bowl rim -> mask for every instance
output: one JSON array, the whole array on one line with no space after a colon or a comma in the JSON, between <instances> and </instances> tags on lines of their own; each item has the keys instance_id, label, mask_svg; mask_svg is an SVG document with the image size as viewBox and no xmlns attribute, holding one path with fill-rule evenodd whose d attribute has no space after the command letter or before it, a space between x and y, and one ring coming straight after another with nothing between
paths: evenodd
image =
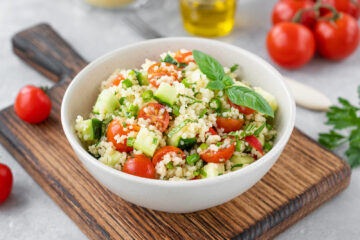
<instances>
[{"instance_id":1,"label":"bowl rim","mask_svg":"<svg viewBox=\"0 0 360 240\"><path fill-rule=\"evenodd\" d=\"M79 154L80 161L84 160L94 165L111 174L129 181L149 185L155 185L163 187L197 187L200 185L210 185L219 182L225 181L238 175L241 175L260 167L265 162L276 156L280 151L280 154L288 141L292 133L294 127L295 121L296 108L294 99L289 88L284 80L282 75L271 65L260 57L249 51L237 46L215 40L199 38L197 37L166 37L168 38L163 38L141 41L118 48L107 53L97 58L81 70L73 79L66 90L62 100L61 109L61 123L67 139L76 153ZM285 91L284 93L290 103L289 108L286 114L289 114L289 120L286 124L284 132L280 139L268 153L256 161L245 168L219 176L213 178L203 179L199 179L195 181L174 181L144 178L125 173L121 171L112 168L100 162L85 150L76 140L76 133L71 131L71 126L66 125L68 114L66 107L70 104L69 99L77 85L89 71L100 66L110 58L128 48L134 48L143 45L150 44L161 44L166 43L177 42L179 41L185 41L204 42L234 49L234 51L239 52L256 61L264 68L265 68L280 79L280 83Z\"/></svg>"}]
</instances>

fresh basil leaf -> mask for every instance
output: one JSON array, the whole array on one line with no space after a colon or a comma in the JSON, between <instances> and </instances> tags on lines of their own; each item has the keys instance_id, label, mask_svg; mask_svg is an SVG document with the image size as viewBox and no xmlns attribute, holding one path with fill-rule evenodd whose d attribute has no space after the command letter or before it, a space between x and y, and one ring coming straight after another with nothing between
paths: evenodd
<instances>
[{"instance_id":1,"label":"fresh basil leaf","mask_svg":"<svg viewBox=\"0 0 360 240\"><path fill-rule=\"evenodd\" d=\"M268 102L261 96L254 91L246 87L238 86L233 86L227 89L226 88L226 92L231 102L232 102L238 105L244 106L250 108L267 115L271 117L274 117L274 112Z\"/></svg>"},{"instance_id":2,"label":"fresh basil leaf","mask_svg":"<svg viewBox=\"0 0 360 240\"><path fill-rule=\"evenodd\" d=\"M164 57L163 62L166 62L171 64L178 65L178 62L172 57L168 54L167 54L165 58Z\"/></svg>"},{"instance_id":3,"label":"fresh basil leaf","mask_svg":"<svg viewBox=\"0 0 360 240\"><path fill-rule=\"evenodd\" d=\"M210 56L202 52L197 50L193 50L192 52L196 63L197 63L202 73L203 73L211 80L222 80L225 74L223 68L223 67L217 60Z\"/></svg>"},{"instance_id":4,"label":"fresh basil leaf","mask_svg":"<svg viewBox=\"0 0 360 240\"><path fill-rule=\"evenodd\" d=\"M237 70L239 66L239 64L237 64L233 65L230 69L230 72L233 72Z\"/></svg>"},{"instance_id":5,"label":"fresh basil leaf","mask_svg":"<svg viewBox=\"0 0 360 240\"><path fill-rule=\"evenodd\" d=\"M226 75L222 78L222 82L223 82L225 86L230 86L234 84L234 82L230 76Z\"/></svg>"},{"instance_id":6,"label":"fresh basil leaf","mask_svg":"<svg viewBox=\"0 0 360 240\"><path fill-rule=\"evenodd\" d=\"M221 81L211 81L207 84L206 88L213 90L221 90L225 88L225 84Z\"/></svg>"}]
</instances>

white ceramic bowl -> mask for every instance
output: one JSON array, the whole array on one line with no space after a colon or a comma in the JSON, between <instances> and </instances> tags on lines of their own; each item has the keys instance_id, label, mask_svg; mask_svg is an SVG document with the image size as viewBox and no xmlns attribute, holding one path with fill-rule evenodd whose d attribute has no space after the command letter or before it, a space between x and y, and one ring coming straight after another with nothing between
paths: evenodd
<instances>
[{"instance_id":1,"label":"white ceramic bowl","mask_svg":"<svg viewBox=\"0 0 360 240\"><path fill-rule=\"evenodd\" d=\"M86 67L73 79L64 96L61 109L61 117L63 128L67 138L75 152L84 165L97 180L116 194L128 201L147 208L168 212L179 213L192 212L212 207L226 202L238 196L251 187L262 178L277 160L288 140L293 130L295 115L295 104L293 98L282 77L275 69L262 59L251 53L238 47L213 40L208 40L197 38L165 38L141 42L126 46L111 52L95 60ZM182 48L190 50L198 49L212 56L225 66L231 66L236 63L241 66L246 80L253 85L261 87L275 96L279 104L279 108L276 113L276 127L278 134L273 149L263 157L245 168L234 172L213 178L193 181L167 181L142 178L127 174L109 167L103 164L89 154L82 146L74 131L74 125L77 114L87 117L99 93L100 82L105 79L117 68L131 68L140 67L146 58L153 59L159 59L159 54L170 50L174 51Z\"/></svg>"}]
</instances>

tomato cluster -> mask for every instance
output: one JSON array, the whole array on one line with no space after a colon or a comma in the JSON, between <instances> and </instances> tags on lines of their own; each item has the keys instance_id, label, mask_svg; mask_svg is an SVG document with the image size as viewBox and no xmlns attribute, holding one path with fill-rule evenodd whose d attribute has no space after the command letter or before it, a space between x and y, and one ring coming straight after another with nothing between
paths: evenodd
<instances>
[{"instance_id":1,"label":"tomato cluster","mask_svg":"<svg viewBox=\"0 0 360 240\"><path fill-rule=\"evenodd\" d=\"M271 58L278 64L283 67L292 69L301 67L310 61L316 52L323 57L332 60L341 60L351 55L357 49L360 39L360 30L357 21L360 15L360 0L280 0L274 7L272 14L272 21L274 25L268 34L266 42L268 51Z\"/></svg>"}]
</instances>

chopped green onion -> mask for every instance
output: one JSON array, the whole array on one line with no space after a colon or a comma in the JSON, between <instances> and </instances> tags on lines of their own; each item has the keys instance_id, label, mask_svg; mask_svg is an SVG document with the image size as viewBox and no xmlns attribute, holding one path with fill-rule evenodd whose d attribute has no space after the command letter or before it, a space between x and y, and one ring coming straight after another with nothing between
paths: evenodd
<instances>
[{"instance_id":1,"label":"chopped green onion","mask_svg":"<svg viewBox=\"0 0 360 240\"><path fill-rule=\"evenodd\" d=\"M236 164L232 166L231 169L239 167L243 167L243 164Z\"/></svg>"},{"instance_id":2,"label":"chopped green onion","mask_svg":"<svg viewBox=\"0 0 360 240\"><path fill-rule=\"evenodd\" d=\"M129 106L127 113L126 111L126 115L128 118L135 117L137 116L139 109L140 108L136 105L130 105L130 108Z\"/></svg>"},{"instance_id":3,"label":"chopped green onion","mask_svg":"<svg viewBox=\"0 0 360 240\"><path fill-rule=\"evenodd\" d=\"M187 164L191 165L194 164L199 160L200 160L200 155L198 154L192 154L188 156L187 155L186 160Z\"/></svg>"},{"instance_id":4,"label":"chopped green onion","mask_svg":"<svg viewBox=\"0 0 360 240\"><path fill-rule=\"evenodd\" d=\"M200 174L205 177L207 177L207 173L202 169L200 169Z\"/></svg>"},{"instance_id":5,"label":"chopped green onion","mask_svg":"<svg viewBox=\"0 0 360 240\"><path fill-rule=\"evenodd\" d=\"M269 152L272 148L272 145L266 142L263 147L263 148L265 152Z\"/></svg>"},{"instance_id":6,"label":"chopped green onion","mask_svg":"<svg viewBox=\"0 0 360 240\"><path fill-rule=\"evenodd\" d=\"M126 99L126 97L121 97L119 100L120 105L123 105Z\"/></svg>"},{"instance_id":7,"label":"chopped green onion","mask_svg":"<svg viewBox=\"0 0 360 240\"><path fill-rule=\"evenodd\" d=\"M167 168L171 170L172 169L174 168L173 162L168 162L166 165Z\"/></svg>"},{"instance_id":8,"label":"chopped green onion","mask_svg":"<svg viewBox=\"0 0 360 240\"><path fill-rule=\"evenodd\" d=\"M186 88L190 88L191 86L191 82L190 84L186 78L184 78L181 82Z\"/></svg>"},{"instance_id":9,"label":"chopped green onion","mask_svg":"<svg viewBox=\"0 0 360 240\"><path fill-rule=\"evenodd\" d=\"M135 139L134 137L128 137L126 143L128 147L133 147Z\"/></svg>"},{"instance_id":10,"label":"chopped green onion","mask_svg":"<svg viewBox=\"0 0 360 240\"><path fill-rule=\"evenodd\" d=\"M237 70L239 66L239 64L237 64L233 65L230 69L230 72L233 72Z\"/></svg>"},{"instance_id":11,"label":"chopped green onion","mask_svg":"<svg viewBox=\"0 0 360 240\"><path fill-rule=\"evenodd\" d=\"M199 118L203 118L208 111L207 109L203 109L200 114L199 117Z\"/></svg>"},{"instance_id":12,"label":"chopped green onion","mask_svg":"<svg viewBox=\"0 0 360 240\"><path fill-rule=\"evenodd\" d=\"M256 130L255 130L254 134L257 138L259 135L265 127L267 125L264 123Z\"/></svg>"},{"instance_id":13,"label":"chopped green onion","mask_svg":"<svg viewBox=\"0 0 360 240\"><path fill-rule=\"evenodd\" d=\"M223 144L223 142L220 142L216 143L216 146L219 147Z\"/></svg>"},{"instance_id":14,"label":"chopped green onion","mask_svg":"<svg viewBox=\"0 0 360 240\"><path fill-rule=\"evenodd\" d=\"M200 97L202 93L200 92L196 92L195 94L194 92L194 97L197 98L198 98L199 95Z\"/></svg>"},{"instance_id":15,"label":"chopped green onion","mask_svg":"<svg viewBox=\"0 0 360 240\"><path fill-rule=\"evenodd\" d=\"M222 105L221 101L217 98L212 98L209 103L209 107L214 110L216 111L220 111L222 106Z\"/></svg>"},{"instance_id":16,"label":"chopped green onion","mask_svg":"<svg viewBox=\"0 0 360 240\"><path fill-rule=\"evenodd\" d=\"M234 149L238 152L241 152L242 141L240 140L239 139L236 143L236 149Z\"/></svg>"},{"instance_id":17,"label":"chopped green onion","mask_svg":"<svg viewBox=\"0 0 360 240\"><path fill-rule=\"evenodd\" d=\"M193 172L193 175L196 176L194 177L199 176L200 172L197 170Z\"/></svg>"},{"instance_id":18,"label":"chopped green onion","mask_svg":"<svg viewBox=\"0 0 360 240\"><path fill-rule=\"evenodd\" d=\"M150 101L153 97L153 92L150 90L145 91L142 95L142 99L146 102Z\"/></svg>"},{"instance_id":19,"label":"chopped green onion","mask_svg":"<svg viewBox=\"0 0 360 240\"><path fill-rule=\"evenodd\" d=\"M179 110L179 106L175 104L172 106L172 112L175 116L179 116L180 114Z\"/></svg>"},{"instance_id":20,"label":"chopped green onion","mask_svg":"<svg viewBox=\"0 0 360 240\"><path fill-rule=\"evenodd\" d=\"M273 126L270 124L266 123L266 127L269 131L272 130Z\"/></svg>"},{"instance_id":21,"label":"chopped green onion","mask_svg":"<svg viewBox=\"0 0 360 240\"><path fill-rule=\"evenodd\" d=\"M203 142L200 146L201 150L205 150L210 146L208 144L204 143Z\"/></svg>"},{"instance_id":22,"label":"chopped green onion","mask_svg":"<svg viewBox=\"0 0 360 240\"><path fill-rule=\"evenodd\" d=\"M152 140L153 144L156 144L158 140L158 138L153 138L153 142Z\"/></svg>"},{"instance_id":23,"label":"chopped green onion","mask_svg":"<svg viewBox=\"0 0 360 240\"><path fill-rule=\"evenodd\" d=\"M122 125L125 129L127 126L126 122L122 122Z\"/></svg>"},{"instance_id":24,"label":"chopped green onion","mask_svg":"<svg viewBox=\"0 0 360 240\"><path fill-rule=\"evenodd\" d=\"M126 79L121 82L121 83L124 88L128 88L133 86L133 85L130 79Z\"/></svg>"}]
</instances>

